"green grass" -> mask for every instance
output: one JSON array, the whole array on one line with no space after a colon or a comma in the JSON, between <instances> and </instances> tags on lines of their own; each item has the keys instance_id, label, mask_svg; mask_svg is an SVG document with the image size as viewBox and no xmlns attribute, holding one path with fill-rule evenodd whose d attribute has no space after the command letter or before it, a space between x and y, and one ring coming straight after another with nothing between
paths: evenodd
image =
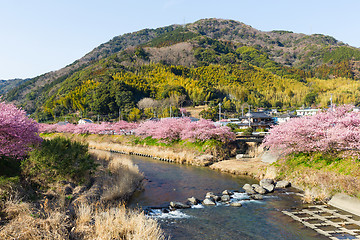
<instances>
[{"instance_id":1,"label":"green grass","mask_svg":"<svg viewBox=\"0 0 360 240\"><path fill-rule=\"evenodd\" d=\"M335 154L317 152L315 153L298 153L289 155L283 159L273 164L277 168L278 172L277 177L281 179L285 178L293 182L304 189L310 189L315 188L328 194L333 194L338 192L342 192L353 196L360 197L360 161L355 155L346 155L346 153L333 153Z\"/></svg>"},{"instance_id":2,"label":"green grass","mask_svg":"<svg viewBox=\"0 0 360 240\"><path fill-rule=\"evenodd\" d=\"M284 163L287 169L292 170L303 168L310 168L314 169L321 170L336 172L342 174L350 175L354 172L353 170L355 166L359 167L359 160L351 157L342 157L342 152L335 155L331 154L321 153L298 153L287 156ZM276 163L279 166L284 164Z\"/></svg>"}]
</instances>

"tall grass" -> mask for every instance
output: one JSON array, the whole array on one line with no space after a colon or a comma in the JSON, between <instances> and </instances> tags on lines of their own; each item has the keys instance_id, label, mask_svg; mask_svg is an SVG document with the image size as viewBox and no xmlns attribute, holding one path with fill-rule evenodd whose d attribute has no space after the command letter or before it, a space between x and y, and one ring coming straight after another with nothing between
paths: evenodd
<instances>
[{"instance_id":1,"label":"tall grass","mask_svg":"<svg viewBox=\"0 0 360 240\"><path fill-rule=\"evenodd\" d=\"M0 239L8 240L12 239L27 240L50 239L58 240L69 239L69 229L70 223L65 213L57 210L51 210L45 207L40 213L32 204L10 199L6 202L4 211L7 215L6 220L9 222L0 228Z\"/></svg>"},{"instance_id":2,"label":"tall grass","mask_svg":"<svg viewBox=\"0 0 360 240\"><path fill-rule=\"evenodd\" d=\"M97 184L101 185L102 193L100 199L102 201L109 202L107 201L117 200L126 201L140 185L144 177L139 171L138 167L132 163L130 159L125 156L114 156L110 153L105 151L97 150L91 150L90 153L100 161L106 161L102 163L107 167L99 174L98 174L96 178Z\"/></svg>"},{"instance_id":3,"label":"tall grass","mask_svg":"<svg viewBox=\"0 0 360 240\"><path fill-rule=\"evenodd\" d=\"M165 239L164 233L162 231L158 226L157 222L153 219L146 217L143 212L127 210L124 206L120 206L111 208L99 208L95 206L80 204L77 209L77 218L74 233L75 237L88 240L97 239L101 240L120 239L148 240L159 239Z\"/></svg>"}]
</instances>

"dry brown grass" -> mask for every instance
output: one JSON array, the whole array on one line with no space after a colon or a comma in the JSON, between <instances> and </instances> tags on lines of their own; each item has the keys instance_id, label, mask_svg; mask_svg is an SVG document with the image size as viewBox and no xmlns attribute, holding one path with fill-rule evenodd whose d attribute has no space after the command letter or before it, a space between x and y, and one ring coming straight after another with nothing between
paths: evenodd
<instances>
[{"instance_id":1,"label":"dry brown grass","mask_svg":"<svg viewBox=\"0 0 360 240\"><path fill-rule=\"evenodd\" d=\"M120 206L111 208L98 208L97 206L85 205L80 205L77 209L77 216L76 225L73 232L74 232L75 236L85 239L111 240L112 239L127 239L142 240L165 239L164 234L155 220L147 217L141 212L127 210L124 206Z\"/></svg>"},{"instance_id":2,"label":"dry brown grass","mask_svg":"<svg viewBox=\"0 0 360 240\"><path fill-rule=\"evenodd\" d=\"M39 211L34 208L28 203L24 203L17 201L7 201L5 212L9 214L7 217L8 223L0 228L0 239L8 240L12 239L27 240L35 240L42 239L53 240L76 239L97 239L102 240L125 239L141 240L145 239L152 240L165 239L165 236L155 220L145 216L143 212L128 210L124 206L112 207L104 207L99 204L80 204L75 207L76 215L73 221L59 209L51 209L45 206L43 207L43 211Z\"/></svg>"},{"instance_id":3,"label":"dry brown grass","mask_svg":"<svg viewBox=\"0 0 360 240\"><path fill-rule=\"evenodd\" d=\"M130 159L125 156L114 155L109 152L98 150L91 150L90 153L100 161L105 161L104 165L106 166L104 170L99 174L96 179L97 183L101 185L102 192L100 200L106 202L114 200L126 201L140 185L144 177L139 171L138 167L132 163Z\"/></svg>"},{"instance_id":4,"label":"dry brown grass","mask_svg":"<svg viewBox=\"0 0 360 240\"><path fill-rule=\"evenodd\" d=\"M115 143L107 141L103 142L92 141L88 141L89 148L108 151L110 150L123 152L128 153L133 152L146 155L150 155L154 157L170 159L177 163L184 164L191 164L195 162L197 158L200 154L197 152L174 150L168 148L155 146L134 146L122 144Z\"/></svg>"},{"instance_id":5,"label":"dry brown grass","mask_svg":"<svg viewBox=\"0 0 360 240\"><path fill-rule=\"evenodd\" d=\"M359 196L360 190L360 178L352 176L340 174L335 172L321 170L309 168L302 168L286 174L286 180L290 181L293 185L305 191L303 201L309 203L314 201L318 201L325 202L331 198L334 194L339 192L354 196Z\"/></svg>"},{"instance_id":6,"label":"dry brown grass","mask_svg":"<svg viewBox=\"0 0 360 240\"><path fill-rule=\"evenodd\" d=\"M6 202L4 212L7 213L7 224L1 227L0 232L0 239L18 239L23 240L54 239L69 239L69 233L68 229L69 225L68 217L62 212L55 210L50 210L45 206L39 211L34 208L28 203L24 203L17 200L10 200Z\"/></svg>"},{"instance_id":7,"label":"dry brown grass","mask_svg":"<svg viewBox=\"0 0 360 240\"><path fill-rule=\"evenodd\" d=\"M302 201L305 203L312 203L316 201L325 203L328 199L331 194L330 195L329 189L322 189L314 187L310 188L306 188L304 191L304 194L302 198Z\"/></svg>"},{"instance_id":8,"label":"dry brown grass","mask_svg":"<svg viewBox=\"0 0 360 240\"><path fill-rule=\"evenodd\" d=\"M256 158L248 158L250 159L242 160L228 160L222 161L215 163L210 166L211 169L229 173L237 175L247 175L258 179L262 177L265 168L267 164L260 161L260 159Z\"/></svg>"},{"instance_id":9,"label":"dry brown grass","mask_svg":"<svg viewBox=\"0 0 360 240\"><path fill-rule=\"evenodd\" d=\"M125 202L139 186L142 181L143 176L135 165L125 156L120 156L114 157L111 153L92 149L91 153L97 160L100 165L95 175L95 180L91 188L78 196L74 199L68 199L59 192L55 198L50 202L47 197L43 200L32 203L23 202L18 198L14 198L9 200L3 204L2 214L6 217L2 220L3 224L0 228L0 239L18 239L23 240L27 239L31 240L46 239L54 240L67 239L112 239L147 239L151 240L160 239L165 239L164 235L156 221L145 216L143 212L128 210L122 205L115 207L110 207L115 205L119 202Z\"/></svg>"}]
</instances>

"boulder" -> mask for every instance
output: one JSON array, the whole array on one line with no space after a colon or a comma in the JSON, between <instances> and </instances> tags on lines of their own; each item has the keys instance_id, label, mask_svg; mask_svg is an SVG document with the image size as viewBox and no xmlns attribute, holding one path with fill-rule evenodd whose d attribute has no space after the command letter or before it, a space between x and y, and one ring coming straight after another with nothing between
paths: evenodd
<instances>
[{"instance_id":1,"label":"boulder","mask_svg":"<svg viewBox=\"0 0 360 240\"><path fill-rule=\"evenodd\" d=\"M286 181L287 180L284 180L276 182L275 188L284 188L289 187L291 186L290 182Z\"/></svg>"},{"instance_id":2,"label":"boulder","mask_svg":"<svg viewBox=\"0 0 360 240\"><path fill-rule=\"evenodd\" d=\"M255 195L251 195L250 198L254 200L263 200L263 196L260 194L253 194Z\"/></svg>"},{"instance_id":3,"label":"boulder","mask_svg":"<svg viewBox=\"0 0 360 240\"><path fill-rule=\"evenodd\" d=\"M249 190L253 190L252 186L249 184L245 184L243 187L243 188L245 191Z\"/></svg>"},{"instance_id":4,"label":"boulder","mask_svg":"<svg viewBox=\"0 0 360 240\"><path fill-rule=\"evenodd\" d=\"M270 184L274 184L274 180L272 179L262 179L259 184L261 185L259 186L269 185Z\"/></svg>"},{"instance_id":5,"label":"boulder","mask_svg":"<svg viewBox=\"0 0 360 240\"><path fill-rule=\"evenodd\" d=\"M231 205L230 206L236 207L240 207L243 205L239 202L233 202L229 204Z\"/></svg>"},{"instance_id":6,"label":"boulder","mask_svg":"<svg viewBox=\"0 0 360 240\"><path fill-rule=\"evenodd\" d=\"M227 190L224 190L222 193L222 195L233 195L233 193Z\"/></svg>"},{"instance_id":7,"label":"boulder","mask_svg":"<svg viewBox=\"0 0 360 240\"><path fill-rule=\"evenodd\" d=\"M264 188L257 184L253 184L252 186L254 191L257 193L261 194L265 194L267 192Z\"/></svg>"},{"instance_id":8,"label":"boulder","mask_svg":"<svg viewBox=\"0 0 360 240\"><path fill-rule=\"evenodd\" d=\"M217 196L212 192L207 192L205 196L205 198L214 198L212 197Z\"/></svg>"},{"instance_id":9,"label":"boulder","mask_svg":"<svg viewBox=\"0 0 360 240\"><path fill-rule=\"evenodd\" d=\"M246 193L250 195L251 194L255 194L255 191L254 191L252 186L250 184L246 184L243 186L243 190L244 189Z\"/></svg>"},{"instance_id":10,"label":"boulder","mask_svg":"<svg viewBox=\"0 0 360 240\"><path fill-rule=\"evenodd\" d=\"M209 198L205 198L202 203L204 204L202 205L216 205L216 204L213 200Z\"/></svg>"},{"instance_id":11,"label":"boulder","mask_svg":"<svg viewBox=\"0 0 360 240\"><path fill-rule=\"evenodd\" d=\"M275 186L272 184L264 184L262 187L268 192L270 193L274 191Z\"/></svg>"},{"instance_id":12,"label":"boulder","mask_svg":"<svg viewBox=\"0 0 360 240\"><path fill-rule=\"evenodd\" d=\"M213 200L216 201L220 201L221 199L221 197L216 195L214 197L213 195Z\"/></svg>"},{"instance_id":13,"label":"boulder","mask_svg":"<svg viewBox=\"0 0 360 240\"><path fill-rule=\"evenodd\" d=\"M207 199L211 199L215 201L219 201L220 199L220 197L216 195L212 192L208 192L207 194L206 192L205 198Z\"/></svg>"},{"instance_id":14,"label":"boulder","mask_svg":"<svg viewBox=\"0 0 360 240\"><path fill-rule=\"evenodd\" d=\"M189 203L193 205L198 205L196 204L200 203L200 200L196 199L198 198L192 197L187 199Z\"/></svg>"},{"instance_id":15,"label":"boulder","mask_svg":"<svg viewBox=\"0 0 360 240\"><path fill-rule=\"evenodd\" d=\"M228 195L224 195L221 197L221 201L223 202L227 202L230 201L230 196Z\"/></svg>"},{"instance_id":16,"label":"boulder","mask_svg":"<svg viewBox=\"0 0 360 240\"><path fill-rule=\"evenodd\" d=\"M180 202L170 202L170 206L173 208L178 209L190 208L190 206L186 204L184 204Z\"/></svg>"}]
</instances>

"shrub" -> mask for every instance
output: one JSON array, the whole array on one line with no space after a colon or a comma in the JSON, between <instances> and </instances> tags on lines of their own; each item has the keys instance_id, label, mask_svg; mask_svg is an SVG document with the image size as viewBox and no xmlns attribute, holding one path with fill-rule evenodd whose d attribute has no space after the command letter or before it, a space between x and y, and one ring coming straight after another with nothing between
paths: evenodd
<instances>
[{"instance_id":1,"label":"shrub","mask_svg":"<svg viewBox=\"0 0 360 240\"><path fill-rule=\"evenodd\" d=\"M24 174L30 177L34 181L41 184L47 184L59 180L66 180L78 182L83 182L93 169L94 171L97 166L91 157L88 152L88 146L77 142L72 142L71 140L59 137L57 137L51 140L44 140L42 143L41 148L35 150L31 152L29 158L22 162L22 167Z\"/></svg>"},{"instance_id":2,"label":"shrub","mask_svg":"<svg viewBox=\"0 0 360 240\"><path fill-rule=\"evenodd\" d=\"M254 130L250 127L248 128L247 128L243 131L243 135L252 135L253 131Z\"/></svg>"}]
</instances>

